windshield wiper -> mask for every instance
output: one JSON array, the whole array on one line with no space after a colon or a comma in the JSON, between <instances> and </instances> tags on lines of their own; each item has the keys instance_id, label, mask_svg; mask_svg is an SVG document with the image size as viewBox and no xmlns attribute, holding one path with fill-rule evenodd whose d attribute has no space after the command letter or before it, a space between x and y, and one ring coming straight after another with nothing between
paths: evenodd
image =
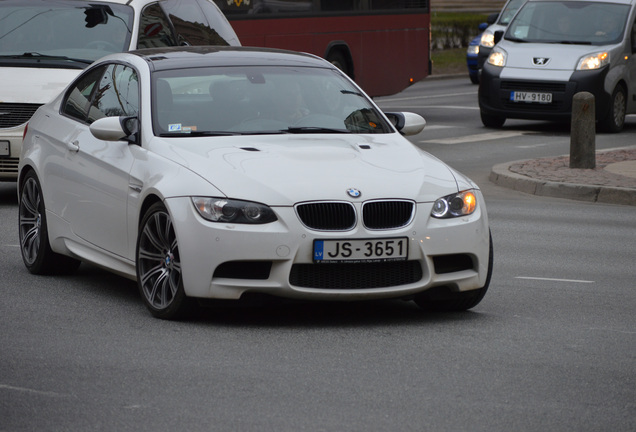
<instances>
[{"instance_id":1,"label":"windshield wiper","mask_svg":"<svg viewBox=\"0 0 636 432\"><path fill-rule=\"evenodd\" d=\"M519 43L528 43L528 41L526 40L514 37L505 37L506 40Z\"/></svg>"},{"instance_id":2,"label":"windshield wiper","mask_svg":"<svg viewBox=\"0 0 636 432\"><path fill-rule=\"evenodd\" d=\"M347 134L352 133L346 129L340 129L320 127L290 127L280 131L286 133L298 134L307 133L332 133Z\"/></svg>"},{"instance_id":3,"label":"windshield wiper","mask_svg":"<svg viewBox=\"0 0 636 432\"><path fill-rule=\"evenodd\" d=\"M566 40L562 41L556 41L552 43L558 44L562 44L581 45L592 45L592 43L588 41L571 41Z\"/></svg>"},{"instance_id":4,"label":"windshield wiper","mask_svg":"<svg viewBox=\"0 0 636 432\"><path fill-rule=\"evenodd\" d=\"M349 90L340 90L341 93L344 94L356 95L357 96L363 97L363 95L359 92L357 92Z\"/></svg>"},{"instance_id":5,"label":"windshield wiper","mask_svg":"<svg viewBox=\"0 0 636 432\"><path fill-rule=\"evenodd\" d=\"M6 55L0 56L0 58L20 59L55 60L60 60L76 62L86 64L90 64L94 62L92 60L77 58L73 58L65 56L60 56L48 55L35 52L26 52L22 54Z\"/></svg>"}]
</instances>

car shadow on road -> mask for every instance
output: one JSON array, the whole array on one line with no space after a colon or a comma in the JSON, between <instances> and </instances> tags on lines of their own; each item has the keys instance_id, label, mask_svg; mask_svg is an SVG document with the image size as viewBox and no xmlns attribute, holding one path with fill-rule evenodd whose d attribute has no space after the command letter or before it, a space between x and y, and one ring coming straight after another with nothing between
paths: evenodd
<instances>
[{"instance_id":1,"label":"car shadow on road","mask_svg":"<svg viewBox=\"0 0 636 432\"><path fill-rule=\"evenodd\" d=\"M8 206L16 206L18 202L17 199L17 191L15 182L0 182L0 207Z\"/></svg>"},{"instance_id":2,"label":"car shadow on road","mask_svg":"<svg viewBox=\"0 0 636 432\"><path fill-rule=\"evenodd\" d=\"M238 301L209 302L200 308L195 318L197 322L218 326L282 328L298 327L305 328L360 327L395 325L430 324L452 322L457 323L478 320L483 317L476 312L438 313L425 312L411 301L397 300L384 300L345 302L328 302L292 301L281 299L250 299Z\"/></svg>"},{"instance_id":3,"label":"car shadow on road","mask_svg":"<svg viewBox=\"0 0 636 432\"><path fill-rule=\"evenodd\" d=\"M180 325L193 326L227 327L292 328L304 328L367 327L380 326L384 328L389 325L458 324L487 319L487 315L471 311L447 313L435 313L422 310L413 302L399 299L343 302L313 301L298 301L266 296L255 295L239 300L203 300L191 315L180 321ZM72 286L82 291L83 297L90 296L92 301L104 301L105 305L113 308L134 309L147 316L148 320L155 320L145 309L135 282L91 265L83 264L74 275L64 276L56 276L58 283L70 289L65 280L71 278L74 282Z\"/></svg>"}]
</instances>

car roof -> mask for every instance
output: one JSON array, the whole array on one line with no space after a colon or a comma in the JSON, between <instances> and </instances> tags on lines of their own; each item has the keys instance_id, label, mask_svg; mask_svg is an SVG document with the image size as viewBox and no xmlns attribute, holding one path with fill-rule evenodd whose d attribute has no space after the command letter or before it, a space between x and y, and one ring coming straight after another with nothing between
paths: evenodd
<instances>
[{"instance_id":1,"label":"car roof","mask_svg":"<svg viewBox=\"0 0 636 432\"><path fill-rule=\"evenodd\" d=\"M130 51L126 54L134 55L143 59L149 64L151 69L156 71L161 70L178 69L192 67L217 66L262 66L266 65L281 66L305 66L329 68L336 68L328 62L312 54L275 49L247 47L221 46L181 46L179 47L171 47L153 48Z\"/></svg>"}]
</instances>

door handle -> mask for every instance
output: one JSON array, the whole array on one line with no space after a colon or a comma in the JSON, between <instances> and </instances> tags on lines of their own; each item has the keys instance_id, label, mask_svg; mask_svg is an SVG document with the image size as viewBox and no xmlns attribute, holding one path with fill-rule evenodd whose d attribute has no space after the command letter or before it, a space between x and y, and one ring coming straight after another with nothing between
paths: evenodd
<instances>
[{"instance_id":1,"label":"door handle","mask_svg":"<svg viewBox=\"0 0 636 432\"><path fill-rule=\"evenodd\" d=\"M80 141L76 140L71 143L67 143L67 149L74 152L78 152L79 150L79 142Z\"/></svg>"}]
</instances>

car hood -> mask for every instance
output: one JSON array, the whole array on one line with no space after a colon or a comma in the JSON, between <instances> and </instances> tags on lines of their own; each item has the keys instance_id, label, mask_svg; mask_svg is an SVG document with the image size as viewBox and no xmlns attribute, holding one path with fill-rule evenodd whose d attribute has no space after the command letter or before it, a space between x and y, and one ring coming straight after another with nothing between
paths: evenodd
<instances>
[{"instance_id":1,"label":"car hood","mask_svg":"<svg viewBox=\"0 0 636 432\"><path fill-rule=\"evenodd\" d=\"M48 102L55 98L82 70L76 69L40 68L0 67L2 79L0 79L0 102L5 103L24 103L43 104Z\"/></svg>"},{"instance_id":2,"label":"car hood","mask_svg":"<svg viewBox=\"0 0 636 432\"><path fill-rule=\"evenodd\" d=\"M316 200L344 200L351 199L347 194L347 189L354 188L360 191L362 200L385 198L397 198L412 199L420 202L433 201L438 198L458 191L457 182L449 167L437 159L415 147L399 134L365 135L277 135L168 139L156 138L150 144L150 150L160 154L182 165L205 179L228 197L262 202L272 205L290 205L301 201Z\"/></svg>"},{"instance_id":3,"label":"car hood","mask_svg":"<svg viewBox=\"0 0 636 432\"><path fill-rule=\"evenodd\" d=\"M521 43L508 42L499 45L507 52L506 68L530 69L539 71L544 70L568 71L572 72L576 67L579 59L586 55L607 50L612 47L604 46L576 45L570 44ZM536 58L547 59L545 65L537 66L532 61Z\"/></svg>"}]
</instances>

